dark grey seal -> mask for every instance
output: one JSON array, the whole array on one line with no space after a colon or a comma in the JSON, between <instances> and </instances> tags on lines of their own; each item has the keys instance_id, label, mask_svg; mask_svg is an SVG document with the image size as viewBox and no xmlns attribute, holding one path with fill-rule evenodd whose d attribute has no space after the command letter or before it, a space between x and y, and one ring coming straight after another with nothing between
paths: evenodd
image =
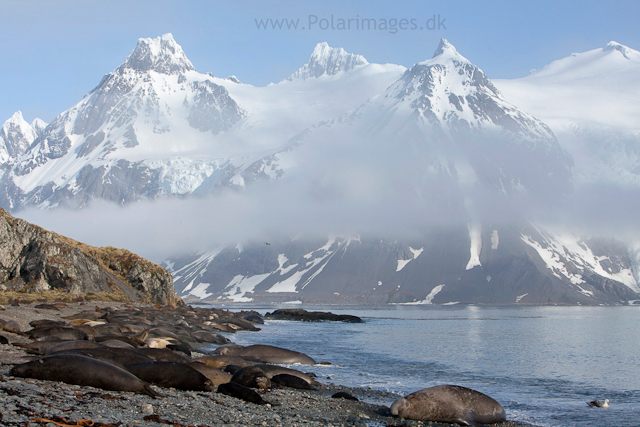
<instances>
[{"instance_id":1,"label":"dark grey seal","mask_svg":"<svg viewBox=\"0 0 640 427\"><path fill-rule=\"evenodd\" d=\"M107 362L80 355L60 354L45 357L21 364L16 365L11 369L10 374L19 377L62 382L77 385L94 387L112 391L128 391L157 397L161 396L151 388L149 384L127 371Z\"/></svg>"},{"instance_id":2,"label":"dark grey seal","mask_svg":"<svg viewBox=\"0 0 640 427\"><path fill-rule=\"evenodd\" d=\"M251 388L266 389L271 387L271 382L262 369L256 366L248 366L240 369L234 373L230 381Z\"/></svg>"},{"instance_id":3,"label":"dark grey seal","mask_svg":"<svg viewBox=\"0 0 640 427\"><path fill-rule=\"evenodd\" d=\"M228 383L219 385L217 391L219 393L234 397L245 401L257 404L263 405L269 402L264 401L260 395L252 389L237 383L230 382Z\"/></svg>"},{"instance_id":4,"label":"dark grey seal","mask_svg":"<svg viewBox=\"0 0 640 427\"><path fill-rule=\"evenodd\" d=\"M252 345L247 347L225 346L221 346L213 352L220 355L235 356L239 356L248 360L262 363L281 364L296 364L313 365L317 362L310 357L302 353L268 345Z\"/></svg>"},{"instance_id":5,"label":"dark grey seal","mask_svg":"<svg viewBox=\"0 0 640 427\"><path fill-rule=\"evenodd\" d=\"M152 362L143 362L127 364L124 365L126 369L137 377L152 384L167 388L175 388L180 390L197 391L213 391L215 387L211 380L197 370L185 363L175 362L154 361Z\"/></svg>"}]
</instances>

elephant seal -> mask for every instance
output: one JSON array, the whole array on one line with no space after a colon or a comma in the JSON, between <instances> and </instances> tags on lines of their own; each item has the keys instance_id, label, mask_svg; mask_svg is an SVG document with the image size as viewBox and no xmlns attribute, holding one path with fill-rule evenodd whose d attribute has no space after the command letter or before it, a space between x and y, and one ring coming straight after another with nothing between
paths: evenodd
<instances>
[{"instance_id":1,"label":"elephant seal","mask_svg":"<svg viewBox=\"0 0 640 427\"><path fill-rule=\"evenodd\" d=\"M263 405L268 403L255 391L250 388L234 382L229 382L218 386L217 392L223 394L230 396L249 402L257 404Z\"/></svg>"},{"instance_id":2,"label":"elephant seal","mask_svg":"<svg viewBox=\"0 0 640 427\"><path fill-rule=\"evenodd\" d=\"M185 363L176 362L151 361L153 362L145 362L125 364L125 368L134 375L142 380L161 387L192 391L213 391L215 388L211 380L197 370Z\"/></svg>"},{"instance_id":3,"label":"elephant seal","mask_svg":"<svg viewBox=\"0 0 640 427\"><path fill-rule=\"evenodd\" d=\"M455 423L460 425L473 426L480 424L491 424L506 421L506 415L502 406L492 398L474 390L459 386L451 385L440 385L415 392L397 400L392 404L390 411L392 415L412 420L451 423Z\"/></svg>"},{"instance_id":4,"label":"elephant seal","mask_svg":"<svg viewBox=\"0 0 640 427\"><path fill-rule=\"evenodd\" d=\"M56 336L61 339L70 340L87 340L88 336L86 333L76 328L64 326L48 326L43 327L37 327L25 333L31 340L42 340L50 336Z\"/></svg>"},{"instance_id":5,"label":"elephant seal","mask_svg":"<svg viewBox=\"0 0 640 427\"><path fill-rule=\"evenodd\" d=\"M140 345L133 339L127 336L121 335L116 335L110 334L112 335L101 335L95 336L93 340L100 343L105 341L118 340L126 343L133 347L138 348Z\"/></svg>"},{"instance_id":6,"label":"elephant seal","mask_svg":"<svg viewBox=\"0 0 640 427\"><path fill-rule=\"evenodd\" d=\"M47 355L51 354L64 352L70 350L78 349L99 348L107 348L103 345L92 341L81 340L73 341L67 341L63 340L61 341L51 341L54 345L47 347L41 347L40 351L44 351Z\"/></svg>"},{"instance_id":7,"label":"elephant seal","mask_svg":"<svg viewBox=\"0 0 640 427\"><path fill-rule=\"evenodd\" d=\"M266 389L271 387L271 381L267 377L263 370L258 367L254 366L250 366L239 369L232 377L230 382L237 383L250 388Z\"/></svg>"},{"instance_id":8,"label":"elephant seal","mask_svg":"<svg viewBox=\"0 0 640 427\"><path fill-rule=\"evenodd\" d=\"M13 320L9 320L11 321L6 321L3 326L3 329L8 332L16 334L22 334L22 329L20 325L15 321Z\"/></svg>"},{"instance_id":9,"label":"elephant seal","mask_svg":"<svg viewBox=\"0 0 640 427\"><path fill-rule=\"evenodd\" d=\"M119 366L131 363L145 362L154 361L152 359L134 352L125 351L129 349L113 348L91 348L89 349L82 349L68 350L57 354L77 354L102 360L104 360ZM125 370L124 366L120 366Z\"/></svg>"},{"instance_id":10,"label":"elephant seal","mask_svg":"<svg viewBox=\"0 0 640 427\"><path fill-rule=\"evenodd\" d=\"M235 365L241 367L252 366L256 364L256 362L252 362L236 356L223 356L218 355L214 356L205 356L193 359L195 361L203 363L211 367L225 370L223 369L230 365Z\"/></svg>"},{"instance_id":11,"label":"elephant seal","mask_svg":"<svg viewBox=\"0 0 640 427\"><path fill-rule=\"evenodd\" d=\"M277 374L279 375L274 375L271 379L272 384L291 388L309 390L315 390L315 387L310 384L300 377L289 374Z\"/></svg>"},{"instance_id":12,"label":"elephant seal","mask_svg":"<svg viewBox=\"0 0 640 427\"><path fill-rule=\"evenodd\" d=\"M217 334L204 330L200 331L197 331L192 334L195 339L200 342L210 343L224 345L222 344L227 344L231 341L225 337L221 335Z\"/></svg>"},{"instance_id":13,"label":"elephant seal","mask_svg":"<svg viewBox=\"0 0 640 427\"><path fill-rule=\"evenodd\" d=\"M157 361L178 362L187 363L192 361L192 359L184 354L167 349L149 348L142 347L134 350L137 352L153 359Z\"/></svg>"},{"instance_id":14,"label":"elephant seal","mask_svg":"<svg viewBox=\"0 0 640 427\"><path fill-rule=\"evenodd\" d=\"M10 370L10 375L19 377L62 382L77 385L94 387L112 391L128 391L142 394L146 394L155 398L161 395L152 389L149 384L127 371L107 362L80 355L64 354L45 356L45 357L21 364L16 365Z\"/></svg>"},{"instance_id":15,"label":"elephant seal","mask_svg":"<svg viewBox=\"0 0 640 427\"><path fill-rule=\"evenodd\" d=\"M263 370L267 377L270 379L277 375L282 374L286 374L298 377L305 381L311 385L318 384L311 375L302 372L297 370L280 366L274 365L263 364L259 364L258 367Z\"/></svg>"},{"instance_id":16,"label":"elephant seal","mask_svg":"<svg viewBox=\"0 0 640 427\"><path fill-rule=\"evenodd\" d=\"M222 384L230 382L232 377L230 373L214 368L208 366L200 362L190 362L188 365L197 370L208 378L215 386Z\"/></svg>"},{"instance_id":17,"label":"elephant seal","mask_svg":"<svg viewBox=\"0 0 640 427\"><path fill-rule=\"evenodd\" d=\"M218 347L215 352L216 354L234 356L238 356L248 360L262 363L281 364L296 364L313 365L317 363L314 359L302 353L268 345L253 345L245 347L225 346Z\"/></svg>"},{"instance_id":18,"label":"elephant seal","mask_svg":"<svg viewBox=\"0 0 640 427\"><path fill-rule=\"evenodd\" d=\"M101 341L100 344L106 347L115 348L122 348L133 349L137 348L123 341L115 339L111 340L109 340Z\"/></svg>"}]
</instances>

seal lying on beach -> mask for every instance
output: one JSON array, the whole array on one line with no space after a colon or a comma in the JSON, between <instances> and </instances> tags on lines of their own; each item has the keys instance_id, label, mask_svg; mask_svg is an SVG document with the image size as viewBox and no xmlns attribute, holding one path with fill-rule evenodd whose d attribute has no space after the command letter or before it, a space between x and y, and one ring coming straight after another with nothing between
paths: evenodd
<instances>
[{"instance_id":1,"label":"seal lying on beach","mask_svg":"<svg viewBox=\"0 0 640 427\"><path fill-rule=\"evenodd\" d=\"M312 385L317 383L311 376L307 374L297 370L280 366L274 365L263 364L259 364L258 367L263 370L269 380L270 379L277 375L284 374L295 376L303 380L309 384Z\"/></svg>"},{"instance_id":2,"label":"seal lying on beach","mask_svg":"<svg viewBox=\"0 0 640 427\"><path fill-rule=\"evenodd\" d=\"M194 361L203 363L211 367L224 370L227 366L231 365L235 365L239 367L243 367L256 365L258 363L256 362L249 361L240 357L234 356L225 356L218 355L214 356L205 356L193 359Z\"/></svg>"},{"instance_id":3,"label":"seal lying on beach","mask_svg":"<svg viewBox=\"0 0 640 427\"><path fill-rule=\"evenodd\" d=\"M152 384L167 388L172 387L180 390L201 391L213 391L215 388L211 380L194 368L185 363L178 362L174 362L152 361L154 362L147 362L133 363L124 365L126 369L137 377Z\"/></svg>"},{"instance_id":4,"label":"seal lying on beach","mask_svg":"<svg viewBox=\"0 0 640 427\"><path fill-rule=\"evenodd\" d=\"M233 376L230 382L237 383L250 388L266 389L271 387L271 381L266 375L263 370L256 366L249 366L239 369Z\"/></svg>"},{"instance_id":5,"label":"seal lying on beach","mask_svg":"<svg viewBox=\"0 0 640 427\"><path fill-rule=\"evenodd\" d=\"M219 385L217 391L219 393L234 397L245 401L257 404L263 405L268 403L255 391L238 383L230 382L228 383Z\"/></svg>"},{"instance_id":6,"label":"seal lying on beach","mask_svg":"<svg viewBox=\"0 0 640 427\"><path fill-rule=\"evenodd\" d=\"M199 362L195 361L189 363L189 366L197 370L208 378L214 385L218 385L230 382L232 377L232 375L219 369L207 366L206 364Z\"/></svg>"},{"instance_id":7,"label":"seal lying on beach","mask_svg":"<svg viewBox=\"0 0 640 427\"><path fill-rule=\"evenodd\" d=\"M309 390L315 390L315 387L303 379L297 376L284 373L286 374L279 374L272 377L271 380L272 384L291 388Z\"/></svg>"},{"instance_id":8,"label":"seal lying on beach","mask_svg":"<svg viewBox=\"0 0 640 427\"><path fill-rule=\"evenodd\" d=\"M141 380L131 373L112 364L81 355L60 354L45 357L21 364L16 365L10 370L10 375L20 377L62 382L77 385L94 387L112 391L128 391L156 397L161 396L151 388L147 382Z\"/></svg>"},{"instance_id":9,"label":"seal lying on beach","mask_svg":"<svg viewBox=\"0 0 640 427\"><path fill-rule=\"evenodd\" d=\"M392 415L412 420L451 423L469 426L474 426L478 424L491 424L506 421L506 415L502 406L492 398L474 390L459 386L451 385L440 385L415 392L394 402L390 409Z\"/></svg>"},{"instance_id":10,"label":"seal lying on beach","mask_svg":"<svg viewBox=\"0 0 640 427\"><path fill-rule=\"evenodd\" d=\"M314 359L302 353L268 345L252 345L247 347L233 346L221 346L213 352L220 355L234 356L238 356L248 360L262 363L281 364L296 364L313 365L317 363Z\"/></svg>"}]
</instances>

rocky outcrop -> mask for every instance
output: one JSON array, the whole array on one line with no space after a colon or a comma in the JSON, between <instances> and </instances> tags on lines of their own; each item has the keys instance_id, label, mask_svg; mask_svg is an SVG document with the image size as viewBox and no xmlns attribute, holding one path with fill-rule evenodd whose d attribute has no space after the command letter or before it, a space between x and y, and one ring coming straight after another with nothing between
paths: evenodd
<instances>
[{"instance_id":1,"label":"rocky outcrop","mask_svg":"<svg viewBox=\"0 0 640 427\"><path fill-rule=\"evenodd\" d=\"M309 312L303 309L278 309L271 313L266 313L265 318L269 319L280 320L309 321L309 322L332 321L339 321L349 323L365 323L362 319L353 315L340 315L329 312Z\"/></svg>"},{"instance_id":2,"label":"rocky outcrop","mask_svg":"<svg viewBox=\"0 0 640 427\"><path fill-rule=\"evenodd\" d=\"M31 293L55 290L79 295L104 293L115 294L126 300L172 305L183 304L181 299L175 296L173 280L170 274L162 268L126 250L110 247L100 248L87 245L46 230L15 217L0 208L0 290Z\"/></svg>"}]
</instances>

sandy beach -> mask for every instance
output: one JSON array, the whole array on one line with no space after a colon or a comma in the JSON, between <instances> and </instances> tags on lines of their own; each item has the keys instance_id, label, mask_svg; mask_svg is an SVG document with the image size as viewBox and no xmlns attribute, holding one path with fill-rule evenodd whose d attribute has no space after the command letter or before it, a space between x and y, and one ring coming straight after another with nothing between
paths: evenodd
<instances>
[{"instance_id":1,"label":"sandy beach","mask_svg":"<svg viewBox=\"0 0 640 427\"><path fill-rule=\"evenodd\" d=\"M360 427L445 425L393 418L385 404L401 396L368 389L342 387L319 378L320 385L317 390L301 390L286 388L274 388L260 392L267 405L258 405L215 392L196 392L154 387L165 396L158 398L127 392L116 392L56 382L14 377L8 374L13 365L31 360L35 357L12 344L29 342L28 337L4 331L0 332L11 343L0 345L0 424L10 426L42 425L49 426L175 426L179 427L204 426L356 426ZM59 311L53 310L37 309L33 303L17 306L6 306L0 313L0 319L18 321L23 331L30 330L29 322L39 319L62 320L66 316L91 308L118 307L123 304L108 302L92 302L85 304L71 304ZM361 401L330 398L337 391L346 391ZM528 424L508 421L499 425L507 427L531 426ZM233 341L233 334L228 337Z\"/></svg>"}]
</instances>

